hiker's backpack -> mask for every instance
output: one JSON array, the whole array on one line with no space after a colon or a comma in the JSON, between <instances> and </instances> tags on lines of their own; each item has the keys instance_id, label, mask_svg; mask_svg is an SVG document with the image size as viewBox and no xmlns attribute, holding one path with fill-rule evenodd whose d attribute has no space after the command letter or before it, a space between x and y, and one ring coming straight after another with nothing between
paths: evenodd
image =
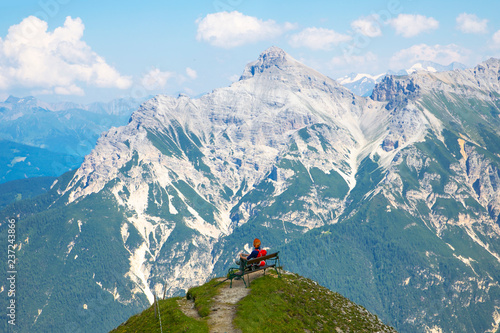
<instances>
[{"instance_id":1,"label":"hiker's backpack","mask_svg":"<svg viewBox=\"0 0 500 333\"><path fill-rule=\"evenodd\" d=\"M260 250L258 256L257 254L257 258L262 257L266 255L267 255L267 251L264 249L262 250ZM265 261L261 261L259 264L260 267L265 266Z\"/></svg>"}]
</instances>

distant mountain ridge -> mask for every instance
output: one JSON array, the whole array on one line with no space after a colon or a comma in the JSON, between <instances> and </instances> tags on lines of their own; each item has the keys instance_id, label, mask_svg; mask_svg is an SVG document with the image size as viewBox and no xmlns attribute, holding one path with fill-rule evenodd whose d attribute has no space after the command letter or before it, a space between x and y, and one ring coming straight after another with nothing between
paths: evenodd
<instances>
[{"instance_id":1,"label":"distant mountain ridge","mask_svg":"<svg viewBox=\"0 0 500 333\"><path fill-rule=\"evenodd\" d=\"M453 62L446 66L430 61L421 61L413 65L408 69L400 70L396 72L389 70L385 73L375 75L356 73L352 73L336 80L357 95L366 97L370 96L376 84L380 82L386 75L410 75L410 74L422 71L434 72L438 72L458 70L462 70L467 68L467 66L457 62Z\"/></svg>"},{"instance_id":2,"label":"distant mountain ridge","mask_svg":"<svg viewBox=\"0 0 500 333\"><path fill-rule=\"evenodd\" d=\"M125 126L113 128L104 133L78 170L60 176L45 195L16 203L2 212L6 216L19 216L19 270L25 272L19 279L19 299L27 305L20 310L20 327L44 331L71 330L108 331L133 314L149 306L155 293L181 295L188 287L225 274L237 254L256 236L267 246L280 251L284 258L308 258L283 262L285 268L311 278L357 302L401 332L498 331L500 302L500 242L500 133L500 59L491 59L470 69L437 73L420 71L412 75L385 77L375 88L371 98L358 97L334 80L303 65L277 47L264 51L256 61L247 65L239 81L198 98L158 96L142 104ZM65 322L56 321L62 310Z\"/></svg>"},{"instance_id":3,"label":"distant mountain ridge","mask_svg":"<svg viewBox=\"0 0 500 333\"><path fill-rule=\"evenodd\" d=\"M87 105L83 105L71 103L47 103L30 96L21 98L10 96L0 105L0 139L4 142L2 155L3 159L9 159L0 168L0 184L12 180L41 176L59 176L63 173L78 167L83 160L84 156L92 150L100 134L113 126L125 125L133 111L139 106L142 100L138 99L120 99L105 103L94 103Z\"/></svg>"},{"instance_id":4,"label":"distant mountain ridge","mask_svg":"<svg viewBox=\"0 0 500 333\"><path fill-rule=\"evenodd\" d=\"M40 100L32 96L21 97L17 97L10 95L4 102L0 102L0 108L2 107L11 109L13 108L22 109L28 107L38 107L47 110L57 112L72 109L77 109L102 114L118 115L125 114L129 114L131 109L136 109L140 103L152 97L150 96L143 98L120 98L112 100L108 102L95 102L87 104L68 102L61 102L51 103Z\"/></svg>"}]
</instances>

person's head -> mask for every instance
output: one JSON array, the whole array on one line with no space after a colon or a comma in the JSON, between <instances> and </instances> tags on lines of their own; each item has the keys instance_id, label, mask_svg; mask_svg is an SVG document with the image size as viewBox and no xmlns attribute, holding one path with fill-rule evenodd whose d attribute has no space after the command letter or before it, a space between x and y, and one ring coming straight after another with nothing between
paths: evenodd
<instances>
[{"instance_id":1,"label":"person's head","mask_svg":"<svg viewBox=\"0 0 500 333\"><path fill-rule=\"evenodd\" d=\"M261 244L261 242L257 237L255 240L254 238L253 244L254 248L259 248Z\"/></svg>"}]
</instances>

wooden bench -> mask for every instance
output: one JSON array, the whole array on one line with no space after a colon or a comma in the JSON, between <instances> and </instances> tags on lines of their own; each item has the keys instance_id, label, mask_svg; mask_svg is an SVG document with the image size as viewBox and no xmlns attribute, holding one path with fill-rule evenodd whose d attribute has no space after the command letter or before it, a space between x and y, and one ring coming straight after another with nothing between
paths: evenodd
<instances>
[{"instance_id":1,"label":"wooden bench","mask_svg":"<svg viewBox=\"0 0 500 333\"><path fill-rule=\"evenodd\" d=\"M250 280L248 276L248 286L245 280L245 276L258 271L264 270L264 276L265 274L265 270L269 268L275 268L278 275L281 278L280 268L281 269L279 258L279 252L260 257L249 260L242 260L241 266L244 269L233 267L229 268L227 278L231 280L230 284L230 288L232 288L232 279L243 279L246 288L247 287L250 286ZM258 266L261 261L266 261L266 264L263 266Z\"/></svg>"}]
</instances>

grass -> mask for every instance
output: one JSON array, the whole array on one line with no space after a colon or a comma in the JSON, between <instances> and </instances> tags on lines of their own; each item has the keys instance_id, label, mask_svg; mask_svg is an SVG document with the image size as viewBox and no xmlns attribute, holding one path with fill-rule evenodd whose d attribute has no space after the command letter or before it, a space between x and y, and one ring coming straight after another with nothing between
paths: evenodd
<instances>
[{"instance_id":1,"label":"grass","mask_svg":"<svg viewBox=\"0 0 500 333\"><path fill-rule=\"evenodd\" d=\"M210 313L210 309L213 302L213 298L218 294L219 290L223 285L223 283L217 287L214 286L219 283L215 278L209 282L201 286L196 287L189 289L186 295L188 300L193 300L195 304L195 307L201 317L207 317Z\"/></svg>"},{"instance_id":2,"label":"grass","mask_svg":"<svg viewBox=\"0 0 500 333\"><path fill-rule=\"evenodd\" d=\"M188 317L181 311L177 302L180 297L179 297L158 301L160 311L161 323L161 328L160 327L160 321L155 315L154 307L152 306L145 310L141 313L133 316L124 323L112 331L110 331L116 333L147 332L160 332L162 327L163 332L189 332L198 333L209 332L207 323L203 320L198 320Z\"/></svg>"},{"instance_id":3,"label":"grass","mask_svg":"<svg viewBox=\"0 0 500 333\"><path fill-rule=\"evenodd\" d=\"M253 281L250 294L239 302L236 316L233 322L235 328L241 329L243 333L272 332L388 332L396 332L394 329L382 323L377 316L370 313L362 307L318 284L312 280L290 273L285 274L280 279L272 269L268 274ZM192 288L187 293L186 298L194 300L196 309L202 318L201 320L191 318L183 314L177 302L180 297L159 301L162 326L163 332L208 332L209 328L206 320L210 313L213 299L224 285L214 286L219 282L215 279L201 286ZM111 332L117 333L130 332L160 332L160 321L155 316L154 306L152 306L138 314L133 316Z\"/></svg>"},{"instance_id":4,"label":"grass","mask_svg":"<svg viewBox=\"0 0 500 333\"><path fill-rule=\"evenodd\" d=\"M250 294L239 302L237 314L233 324L244 332L306 332L310 331L319 332L336 332L338 328L345 332L370 332L381 331L396 332L392 328L383 324L376 316L371 314L362 307L353 303L339 294L333 292L311 280L294 274L286 274L281 279L272 274L253 280Z\"/></svg>"}]
</instances>

